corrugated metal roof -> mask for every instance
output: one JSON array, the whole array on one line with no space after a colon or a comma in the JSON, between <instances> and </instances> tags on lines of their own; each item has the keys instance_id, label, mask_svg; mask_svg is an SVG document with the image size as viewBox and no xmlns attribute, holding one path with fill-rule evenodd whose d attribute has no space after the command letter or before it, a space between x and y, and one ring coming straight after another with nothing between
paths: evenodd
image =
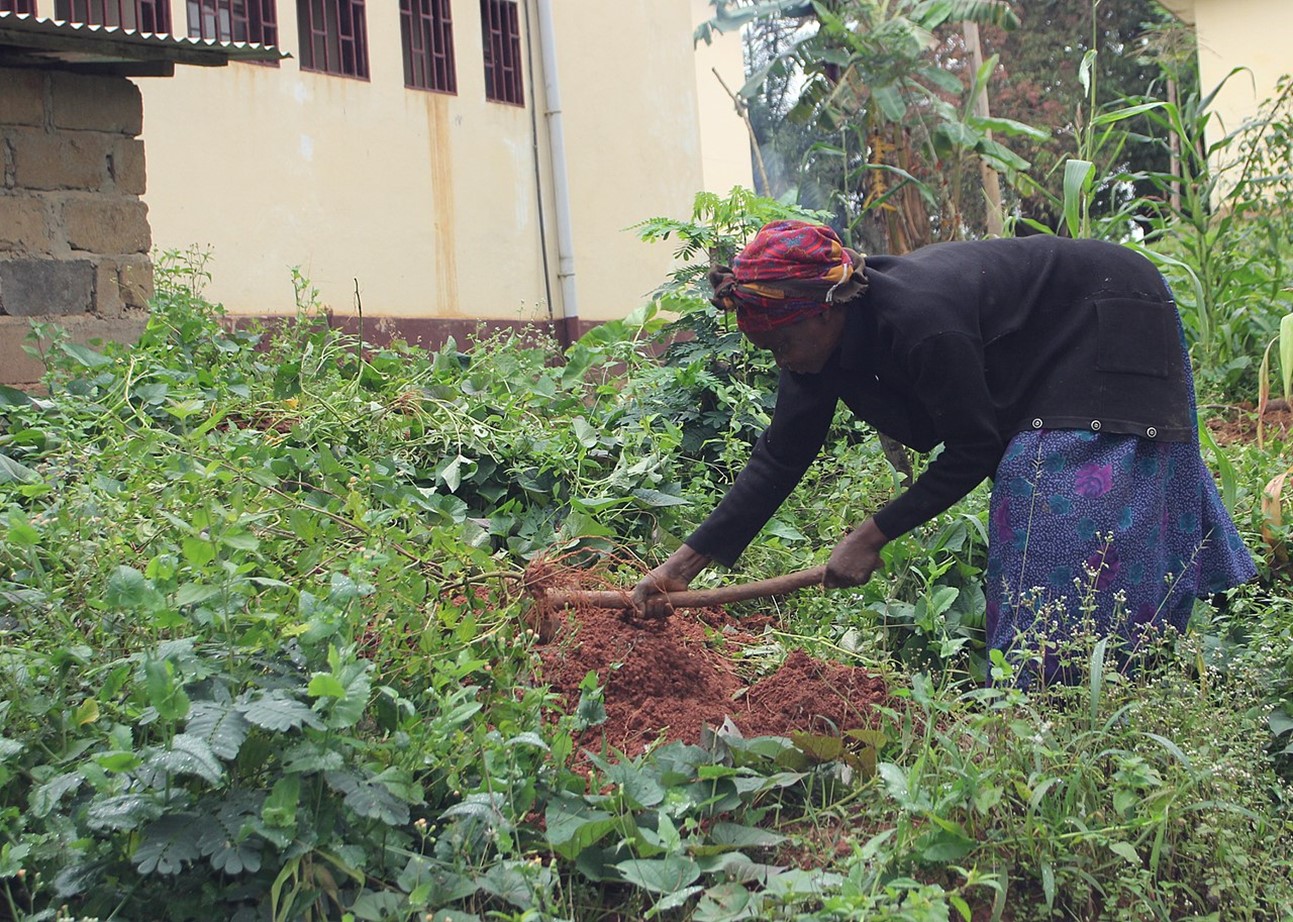
<instances>
[{"instance_id":1,"label":"corrugated metal roof","mask_svg":"<svg viewBox=\"0 0 1293 922\"><path fill-rule=\"evenodd\" d=\"M23 14L0 12L0 66L27 67L54 67L85 71L109 72L131 76L169 75L175 63L200 66L225 66L230 60L272 62L289 56L274 47L248 43L222 42L162 34L142 33L123 28L65 22Z\"/></svg>"}]
</instances>

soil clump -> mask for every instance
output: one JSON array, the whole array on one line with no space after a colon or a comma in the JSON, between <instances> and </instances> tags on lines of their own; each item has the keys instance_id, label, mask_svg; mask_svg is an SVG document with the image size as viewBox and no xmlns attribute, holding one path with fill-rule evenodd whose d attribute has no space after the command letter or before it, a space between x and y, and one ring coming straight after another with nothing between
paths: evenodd
<instances>
[{"instance_id":1,"label":"soil clump","mask_svg":"<svg viewBox=\"0 0 1293 922\"><path fill-rule=\"evenodd\" d=\"M542 664L539 680L553 688L567 714L579 705L581 683L590 670L598 675L607 721L584 732L578 743L595 752L616 750L634 758L656 742L677 741L699 744L703 727L719 727L728 717L745 737L789 735L796 732L835 734L851 729L876 727L879 716L877 707L890 700L884 681L859 667L816 659L801 651L791 651L777 669L763 675L750 675L759 659L742 656L748 648L766 643L763 632L773 619L763 616L736 618L721 608L679 610L663 621L638 619L619 611L592 608L562 613L547 642L536 647Z\"/></svg>"}]
</instances>

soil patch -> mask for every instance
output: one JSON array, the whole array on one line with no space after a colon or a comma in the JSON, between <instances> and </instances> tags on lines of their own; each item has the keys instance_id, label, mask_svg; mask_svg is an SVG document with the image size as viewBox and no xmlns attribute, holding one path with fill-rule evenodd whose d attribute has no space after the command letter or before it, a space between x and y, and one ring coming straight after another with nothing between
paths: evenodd
<instances>
[{"instance_id":1,"label":"soil patch","mask_svg":"<svg viewBox=\"0 0 1293 922\"><path fill-rule=\"evenodd\" d=\"M765 617L735 618L721 608L676 611L670 618L660 621L635 619L615 610L585 609L564 613L548 641L537 648L543 668L539 679L552 688L569 714L579 704L581 683L590 671L595 672L604 694L607 722L587 731L578 743L596 752L607 746L634 757L659 740L699 743L703 726L717 727L728 717L744 736L786 736L795 732L833 733L878 725L877 707L890 699L884 681L860 668L819 660L799 651L791 652L777 670L752 682L744 673L739 650L762 641L760 635L771 620Z\"/></svg>"},{"instance_id":2,"label":"soil patch","mask_svg":"<svg viewBox=\"0 0 1293 922\"><path fill-rule=\"evenodd\" d=\"M1250 403L1242 403L1231 406L1209 406L1206 425L1216 442L1223 446L1238 443L1251 443L1257 440L1258 417L1255 406ZM1287 442L1293 429L1293 408L1281 398L1270 400L1261 416L1264 439Z\"/></svg>"}]
</instances>

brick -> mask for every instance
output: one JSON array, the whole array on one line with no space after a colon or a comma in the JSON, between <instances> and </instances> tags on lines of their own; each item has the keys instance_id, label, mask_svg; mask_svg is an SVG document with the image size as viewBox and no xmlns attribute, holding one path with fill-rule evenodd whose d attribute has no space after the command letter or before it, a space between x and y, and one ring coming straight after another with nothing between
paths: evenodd
<instances>
[{"instance_id":1,"label":"brick","mask_svg":"<svg viewBox=\"0 0 1293 922\"><path fill-rule=\"evenodd\" d=\"M72 249L107 255L135 253L146 253L150 247L151 233L147 218L147 206L137 198L96 196L70 199L64 203L62 217L67 240Z\"/></svg>"},{"instance_id":2,"label":"brick","mask_svg":"<svg viewBox=\"0 0 1293 922\"><path fill-rule=\"evenodd\" d=\"M98 262L94 271L94 288L92 312L97 316L107 318L119 317L123 315L125 306L119 290L118 267L116 263L108 258Z\"/></svg>"},{"instance_id":3,"label":"brick","mask_svg":"<svg viewBox=\"0 0 1293 922\"><path fill-rule=\"evenodd\" d=\"M115 142L109 155L109 173L114 182L118 192L131 195L143 195L146 190L145 148L142 140L131 138L120 138Z\"/></svg>"},{"instance_id":4,"label":"brick","mask_svg":"<svg viewBox=\"0 0 1293 922\"><path fill-rule=\"evenodd\" d=\"M16 259L0 261L0 314L24 317L49 316L61 316L88 312L93 305L94 265L88 260Z\"/></svg>"},{"instance_id":5,"label":"brick","mask_svg":"<svg viewBox=\"0 0 1293 922\"><path fill-rule=\"evenodd\" d=\"M19 255L47 255L52 252L53 238L50 225L51 213L48 203L40 196L0 191L0 252L15 252Z\"/></svg>"},{"instance_id":6,"label":"brick","mask_svg":"<svg viewBox=\"0 0 1293 922\"><path fill-rule=\"evenodd\" d=\"M150 256L145 255L121 257L118 272L118 290L126 311L147 310L154 293L154 280L153 267Z\"/></svg>"},{"instance_id":7,"label":"brick","mask_svg":"<svg viewBox=\"0 0 1293 922\"><path fill-rule=\"evenodd\" d=\"M45 76L43 72L0 68L0 125L14 125L39 127L44 126Z\"/></svg>"},{"instance_id":8,"label":"brick","mask_svg":"<svg viewBox=\"0 0 1293 922\"><path fill-rule=\"evenodd\" d=\"M53 126L63 129L100 131L135 136L142 132L142 98L138 88L125 77L84 75L55 72L51 74L51 110Z\"/></svg>"},{"instance_id":9,"label":"brick","mask_svg":"<svg viewBox=\"0 0 1293 922\"><path fill-rule=\"evenodd\" d=\"M117 138L110 135L88 132L60 132L50 133L36 129L21 129L10 133L15 185L21 189L47 190L68 189L98 191L108 184L108 155Z\"/></svg>"},{"instance_id":10,"label":"brick","mask_svg":"<svg viewBox=\"0 0 1293 922\"><path fill-rule=\"evenodd\" d=\"M30 320L26 318L0 316L0 383L12 385L38 381L44 370L38 359L26 354L22 347L30 331ZM58 322L72 341L98 347L104 341L135 342L146 324L146 317L134 317L106 320L88 315L60 317Z\"/></svg>"}]
</instances>

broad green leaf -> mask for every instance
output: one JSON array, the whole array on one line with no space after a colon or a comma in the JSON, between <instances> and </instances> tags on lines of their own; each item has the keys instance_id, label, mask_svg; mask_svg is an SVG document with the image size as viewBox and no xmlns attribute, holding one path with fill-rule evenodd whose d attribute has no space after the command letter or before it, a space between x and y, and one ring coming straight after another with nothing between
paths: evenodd
<instances>
[{"instance_id":1,"label":"broad green leaf","mask_svg":"<svg viewBox=\"0 0 1293 922\"><path fill-rule=\"evenodd\" d=\"M705 890L691 916L694 922L729 922L733 920L751 918L751 914L747 913L753 899L757 901L757 896L739 882L732 881L718 884Z\"/></svg>"},{"instance_id":2,"label":"broad green leaf","mask_svg":"<svg viewBox=\"0 0 1293 922\"><path fill-rule=\"evenodd\" d=\"M536 866L524 861L511 860L494 864L478 880L482 890L520 909L531 909L551 882L552 871L541 865Z\"/></svg>"},{"instance_id":3,"label":"broad green leaf","mask_svg":"<svg viewBox=\"0 0 1293 922\"><path fill-rule=\"evenodd\" d=\"M545 812L545 826L548 842L561 858L574 859L581 852L593 845L618 827L620 820L608 813L594 809L581 799L572 796L555 799L550 802Z\"/></svg>"},{"instance_id":4,"label":"broad green leaf","mask_svg":"<svg viewBox=\"0 0 1293 922\"><path fill-rule=\"evenodd\" d=\"M951 864L959 861L971 852L977 843L966 836L939 829L918 838L916 848L921 860L933 864Z\"/></svg>"},{"instance_id":5,"label":"broad green leaf","mask_svg":"<svg viewBox=\"0 0 1293 922\"><path fill-rule=\"evenodd\" d=\"M910 798L907 776L900 767L892 763L885 762L878 765L877 770L891 796L901 805L907 805Z\"/></svg>"},{"instance_id":6,"label":"broad green leaf","mask_svg":"<svg viewBox=\"0 0 1293 922\"><path fill-rule=\"evenodd\" d=\"M693 885L674 892L666 894L653 904L645 915L645 919L654 919L661 913L683 906L694 896L704 889L702 885Z\"/></svg>"},{"instance_id":7,"label":"broad green leaf","mask_svg":"<svg viewBox=\"0 0 1293 922\"><path fill-rule=\"evenodd\" d=\"M144 661L145 687L150 705L157 710L159 717L166 720L182 720L188 713L190 702L181 682L175 674L174 666L169 660L150 658Z\"/></svg>"},{"instance_id":8,"label":"broad green leaf","mask_svg":"<svg viewBox=\"0 0 1293 922\"><path fill-rule=\"evenodd\" d=\"M175 602L176 607L183 607L199 605L221 595L222 591L220 587L187 582L180 586L176 593ZM207 543L203 541L203 546L210 547Z\"/></svg>"},{"instance_id":9,"label":"broad green leaf","mask_svg":"<svg viewBox=\"0 0 1293 922\"><path fill-rule=\"evenodd\" d=\"M632 491L632 496L645 506L654 508L674 506L689 505L691 501L687 498L653 489L639 488Z\"/></svg>"},{"instance_id":10,"label":"broad green leaf","mask_svg":"<svg viewBox=\"0 0 1293 922\"><path fill-rule=\"evenodd\" d=\"M991 166L1000 170L1026 171L1031 166L1030 162L995 140L984 136L976 143L975 148L979 154L987 160Z\"/></svg>"},{"instance_id":11,"label":"broad green leaf","mask_svg":"<svg viewBox=\"0 0 1293 922\"><path fill-rule=\"evenodd\" d=\"M745 848L756 848L773 847L785 841L786 837L766 829L729 822L719 821L710 829L709 838L714 843L740 849Z\"/></svg>"},{"instance_id":12,"label":"broad green leaf","mask_svg":"<svg viewBox=\"0 0 1293 922\"><path fill-rule=\"evenodd\" d=\"M405 907L405 899L402 894L386 890L378 891L364 890L351 906L350 911L355 918L369 922L381 922L404 917L408 914L402 911ZM438 920L438 914L427 914Z\"/></svg>"},{"instance_id":13,"label":"broad green leaf","mask_svg":"<svg viewBox=\"0 0 1293 922\"><path fill-rule=\"evenodd\" d=\"M605 776L607 781L620 787L624 795L630 802L634 811L658 806L664 799L665 792L649 763L617 762L605 766Z\"/></svg>"},{"instance_id":14,"label":"broad green leaf","mask_svg":"<svg viewBox=\"0 0 1293 922\"><path fill-rule=\"evenodd\" d=\"M71 342L59 342L58 346L59 350L79 364L87 368L98 368L112 363L112 359L82 344Z\"/></svg>"},{"instance_id":15,"label":"broad green leaf","mask_svg":"<svg viewBox=\"0 0 1293 922\"><path fill-rule=\"evenodd\" d=\"M627 882L654 893L669 894L676 892L692 884L700 875L700 869L696 862L686 856L672 855L656 859L634 859L617 863L615 867Z\"/></svg>"},{"instance_id":16,"label":"broad green leaf","mask_svg":"<svg viewBox=\"0 0 1293 922\"><path fill-rule=\"evenodd\" d=\"M0 736L0 761L4 761L12 758L18 755L26 749L25 745L21 742Z\"/></svg>"},{"instance_id":17,"label":"broad green leaf","mask_svg":"<svg viewBox=\"0 0 1293 922\"><path fill-rule=\"evenodd\" d=\"M315 673L311 679L307 688L307 693L314 697L330 696L336 698L343 698L346 694L346 688L336 677L329 673Z\"/></svg>"},{"instance_id":18,"label":"broad green leaf","mask_svg":"<svg viewBox=\"0 0 1293 922\"><path fill-rule=\"evenodd\" d=\"M1141 857L1135 848L1130 843L1119 841L1109 843L1109 847L1111 851L1123 858L1130 864L1138 866L1142 864Z\"/></svg>"},{"instance_id":19,"label":"broad green leaf","mask_svg":"<svg viewBox=\"0 0 1293 922\"><path fill-rule=\"evenodd\" d=\"M895 84L878 85L871 88L871 95L885 118L892 122L900 122L906 116L907 106L899 88Z\"/></svg>"},{"instance_id":20,"label":"broad green leaf","mask_svg":"<svg viewBox=\"0 0 1293 922\"><path fill-rule=\"evenodd\" d=\"M73 712L73 720L77 727L82 727L97 721L100 715L99 707L97 699L93 698L86 698L81 703Z\"/></svg>"},{"instance_id":21,"label":"broad green leaf","mask_svg":"<svg viewBox=\"0 0 1293 922\"><path fill-rule=\"evenodd\" d=\"M261 815L265 823L272 827L295 829L300 789L300 775L290 774L277 780L262 806Z\"/></svg>"},{"instance_id":22,"label":"broad green leaf","mask_svg":"<svg viewBox=\"0 0 1293 922\"><path fill-rule=\"evenodd\" d=\"M132 751L117 750L117 751L97 754L94 758L95 762L106 771L113 772L118 772L132 771L144 762L138 754Z\"/></svg>"},{"instance_id":23,"label":"broad green leaf","mask_svg":"<svg viewBox=\"0 0 1293 922\"><path fill-rule=\"evenodd\" d=\"M15 388L5 385L0 385L0 407L15 407L32 406L36 403L29 395Z\"/></svg>"},{"instance_id":24,"label":"broad green leaf","mask_svg":"<svg viewBox=\"0 0 1293 922\"><path fill-rule=\"evenodd\" d=\"M838 759L845 753L845 746L843 740L837 736L803 733L792 733L791 738L795 745L813 761L819 763L826 762Z\"/></svg>"},{"instance_id":25,"label":"broad green leaf","mask_svg":"<svg viewBox=\"0 0 1293 922\"><path fill-rule=\"evenodd\" d=\"M4 453L0 451L0 484L21 483L41 483L42 479L38 473L30 468L14 460Z\"/></svg>"},{"instance_id":26,"label":"broad green leaf","mask_svg":"<svg viewBox=\"0 0 1293 922\"><path fill-rule=\"evenodd\" d=\"M1293 717L1288 714L1281 711L1275 711L1269 716L1268 721L1271 733L1275 736L1280 736L1293 730Z\"/></svg>"},{"instance_id":27,"label":"broad green leaf","mask_svg":"<svg viewBox=\"0 0 1293 922\"><path fill-rule=\"evenodd\" d=\"M8 527L5 542L17 547L36 547L40 542L41 535L39 530L33 526L21 509L14 507L9 510L7 518Z\"/></svg>"},{"instance_id":28,"label":"broad green leaf","mask_svg":"<svg viewBox=\"0 0 1293 922\"><path fill-rule=\"evenodd\" d=\"M130 566L120 565L114 569L107 582L105 601L116 609L135 611L150 610L157 607L162 601L160 594L153 585L141 572Z\"/></svg>"},{"instance_id":29,"label":"broad green leaf","mask_svg":"<svg viewBox=\"0 0 1293 922\"><path fill-rule=\"evenodd\" d=\"M600 436L598 430L590 424L581 414L573 419L572 424L577 441L586 449L592 449L598 444Z\"/></svg>"},{"instance_id":30,"label":"broad green leaf","mask_svg":"<svg viewBox=\"0 0 1293 922\"><path fill-rule=\"evenodd\" d=\"M185 536L181 542L181 549L185 559L191 566L199 569L216 558L216 549L214 543L207 539L195 536Z\"/></svg>"}]
</instances>

